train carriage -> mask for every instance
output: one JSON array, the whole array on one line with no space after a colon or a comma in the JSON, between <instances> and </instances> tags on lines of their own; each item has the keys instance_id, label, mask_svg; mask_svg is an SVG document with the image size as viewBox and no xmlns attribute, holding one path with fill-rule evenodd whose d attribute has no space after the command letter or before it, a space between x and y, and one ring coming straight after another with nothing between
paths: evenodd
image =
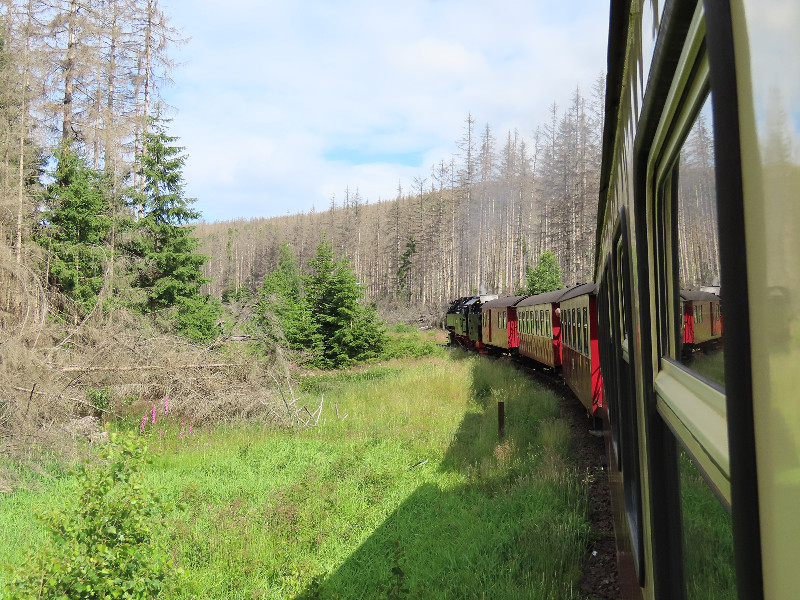
<instances>
[{"instance_id":1,"label":"train carriage","mask_svg":"<svg viewBox=\"0 0 800 600\"><path fill-rule=\"evenodd\" d=\"M519 332L519 353L544 365L554 368L560 367L562 363L561 338L561 325L559 305L559 300L564 293L562 289L546 293L531 296L519 302L516 306Z\"/></svg>"},{"instance_id":2,"label":"train carriage","mask_svg":"<svg viewBox=\"0 0 800 600\"><path fill-rule=\"evenodd\" d=\"M800 370L800 205L796 200L800 192L800 129L796 126L800 107L797 65L800 61L800 15L796 3L773 0L666 0L660 3L612 0L595 271L605 402L604 414L622 596L655 600L698 598L780 599L797 597L796 569L800 550L800 420L797 408L796 375ZM686 299L680 291L722 285L710 324L724 325L720 351L690 362L683 356ZM692 305L693 343L702 339Z\"/></svg>"},{"instance_id":3,"label":"train carriage","mask_svg":"<svg viewBox=\"0 0 800 600\"><path fill-rule=\"evenodd\" d=\"M484 345L503 351L516 351L519 345L518 325L516 305L527 296L510 296L486 302L482 307L482 337Z\"/></svg>"},{"instance_id":4,"label":"train carriage","mask_svg":"<svg viewBox=\"0 0 800 600\"><path fill-rule=\"evenodd\" d=\"M602 383L597 342L598 338L597 323L596 288L594 282L575 287L563 293L560 298L562 373L565 382L591 415L599 417L603 404Z\"/></svg>"},{"instance_id":5,"label":"train carriage","mask_svg":"<svg viewBox=\"0 0 800 600\"><path fill-rule=\"evenodd\" d=\"M689 347L699 346L719 339L722 335L722 322L719 296L709 292L681 290L680 295L680 313L683 319L682 324L682 343Z\"/></svg>"}]
</instances>

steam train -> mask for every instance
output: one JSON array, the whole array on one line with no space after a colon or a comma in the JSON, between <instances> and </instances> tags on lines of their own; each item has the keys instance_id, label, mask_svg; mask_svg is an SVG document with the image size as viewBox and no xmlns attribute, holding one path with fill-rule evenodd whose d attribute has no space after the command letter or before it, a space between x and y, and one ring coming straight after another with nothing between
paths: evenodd
<instances>
[{"instance_id":1,"label":"steam train","mask_svg":"<svg viewBox=\"0 0 800 600\"><path fill-rule=\"evenodd\" d=\"M510 298L471 297L454 302L446 319L454 340L481 351L514 351L560 370L587 410L602 420L611 486L622 597L652 600L697 598L782 599L798 597L796 575L800 551L800 405L796 381L800 366L800 76L800 7L784 0L676 0L654 1L611 0L604 131L593 283L548 295Z\"/></svg>"}]
</instances>

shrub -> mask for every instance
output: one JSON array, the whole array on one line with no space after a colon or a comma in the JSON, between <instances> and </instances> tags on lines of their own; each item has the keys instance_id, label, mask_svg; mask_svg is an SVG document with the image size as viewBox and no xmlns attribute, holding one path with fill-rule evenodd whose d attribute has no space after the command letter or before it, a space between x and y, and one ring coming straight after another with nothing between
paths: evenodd
<instances>
[{"instance_id":1,"label":"shrub","mask_svg":"<svg viewBox=\"0 0 800 600\"><path fill-rule=\"evenodd\" d=\"M222 313L220 301L207 296L182 297L177 300L178 310L175 318L177 328L182 335L196 342L211 342L219 336L221 331L217 324Z\"/></svg>"},{"instance_id":2,"label":"shrub","mask_svg":"<svg viewBox=\"0 0 800 600\"><path fill-rule=\"evenodd\" d=\"M97 468L82 467L77 474L79 497L77 504L66 511L55 511L41 518L52 535L52 542L35 553L31 551L14 578L4 589L3 597L9 600L65 598L87 600L114 598L140 600L156 598L168 587L177 588L178 570L173 569L169 556L152 545L153 528L167 507L158 496L143 487L141 469L146 460L147 447L134 436L120 437L112 433L109 444L102 454L103 464Z\"/></svg>"},{"instance_id":3,"label":"shrub","mask_svg":"<svg viewBox=\"0 0 800 600\"><path fill-rule=\"evenodd\" d=\"M399 358L410 357L414 358L441 354L442 350L440 346L432 339L423 340L418 331L412 328L410 333L390 334L385 337L385 342L380 354L381 360L389 360L395 358Z\"/></svg>"}]
</instances>

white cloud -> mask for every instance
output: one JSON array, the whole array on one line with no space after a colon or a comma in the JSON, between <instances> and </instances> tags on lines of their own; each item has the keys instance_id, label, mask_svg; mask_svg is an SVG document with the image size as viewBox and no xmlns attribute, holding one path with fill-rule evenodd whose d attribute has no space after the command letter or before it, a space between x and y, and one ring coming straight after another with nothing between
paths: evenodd
<instances>
[{"instance_id":1,"label":"white cloud","mask_svg":"<svg viewBox=\"0 0 800 600\"><path fill-rule=\"evenodd\" d=\"M347 186L372 201L395 197L399 179L409 188L415 176L428 177L431 164L454 153L469 111L481 129L488 121L500 142L510 127L527 136L545 120L552 101L565 106L578 83L586 93L604 64L608 8L594 0L555 3L547 1L410 0L401 4L359 0L282 2L258 0L161 0L173 23L193 39L175 54L182 66L174 72L175 86L166 91L167 100L179 110L169 131L180 137L190 156L186 171L187 193L198 198L198 207L208 220L271 215L327 207L334 192L339 199ZM348 149L358 156L375 155L375 164L351 164L335 159L335 149ZM387 156L425 155L421 169L384 161Z\"/></svg>"}]
</instances>

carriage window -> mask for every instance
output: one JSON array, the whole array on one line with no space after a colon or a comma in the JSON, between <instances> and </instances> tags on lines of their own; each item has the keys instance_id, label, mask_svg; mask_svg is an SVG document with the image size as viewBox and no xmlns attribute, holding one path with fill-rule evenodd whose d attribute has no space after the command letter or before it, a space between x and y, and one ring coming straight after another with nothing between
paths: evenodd
<instances>
[{"instance_id":1,"label":"carriage window","mask_svg":"<svg viewBox=\"0 0 800 600\"><path fill-rule=\"evenodd\" d=\"M574 307L571 311L571 335L572 347L577 350L577 346L576 342L577 340L576 323L577 322L576 315L576 310Z\"/></svg>"},{"instance_id":2,"label":"carriage window","mask_svg":"<svg viewBox=\"0 0 800 600\"><path fill-rule=\"evenodd\" d=\"M576 326L577 332L577 350L582 353L583 351L583 335L582 320L581 311L579 307L577 310Z\"/></svg>"},{"instance_id":3,"label":"carriage window","mask_svg":"<svg viewBox=\"0 0 800 600\"><path fill-rule=\"evenodd\" d=\"M737 598L734 561L733 526L731 516L719 501L708 484L686 452L681 450L679 463L683 525L683 546L687 593L687 600L711 600Z\"/></svg>"},{"instance_id":4,"label":"carriage window","mask_svg":"<svg viewBox=\"0 0 800 600\"><path fill-rule=\"evenodd\" d=\"M711 105L709 95L682 145L677 167L677 236L678 286L683 296L694 303L694 323L685 319L680 351L676 356L684 365L720 385L724 385L724 367L721 349L723 344L721 327L713 327L715 320L704 318L703 305L721 304L722 290L720 276L716 181L714 167L714 150Z\"/></svg>"},{"instance_id":5,"label":"carriage window","mask_svg":"<svg viewBox=\"0 0 800 600\"><path fill-rule=\"evenodd\" d=\"M689 84L684 107L679 111L690 118L680 130L664 167L656 194L660 223L656 224L657 266L659 315L658 320L662 360L655 382L659 414L668 423L682 448L680 462L682 531L684 539L684 564L687 586L687 598L727 598L736 596L729 508L731 493L724 379L722 324L714 319L724 298L720 270L714 142L711 96L703 91L709 84L699 77L696 83Z\"/></svg>"},{"instance_id":6,"label":"carriage window","mask_svg":"<svg viewBox=\"0 0 800 600\"><path fill-rule=\"evenodd\" d=\"M583 314L584 336L583 335L584 343L584 354L588 356L589 354L589 331L588 312L588 308L584 306L583 310Z\"/></svg>"},{"instance_id":7,"label":"carriage window","mask_svg":"<svg viewBox=\"0 0 800 600\"><path fill-rule=\"evenodd\" d=\"M546 313L546 336L548 337L552 337L551 315L549 309Z\"/></svg>"}]
</instances>

